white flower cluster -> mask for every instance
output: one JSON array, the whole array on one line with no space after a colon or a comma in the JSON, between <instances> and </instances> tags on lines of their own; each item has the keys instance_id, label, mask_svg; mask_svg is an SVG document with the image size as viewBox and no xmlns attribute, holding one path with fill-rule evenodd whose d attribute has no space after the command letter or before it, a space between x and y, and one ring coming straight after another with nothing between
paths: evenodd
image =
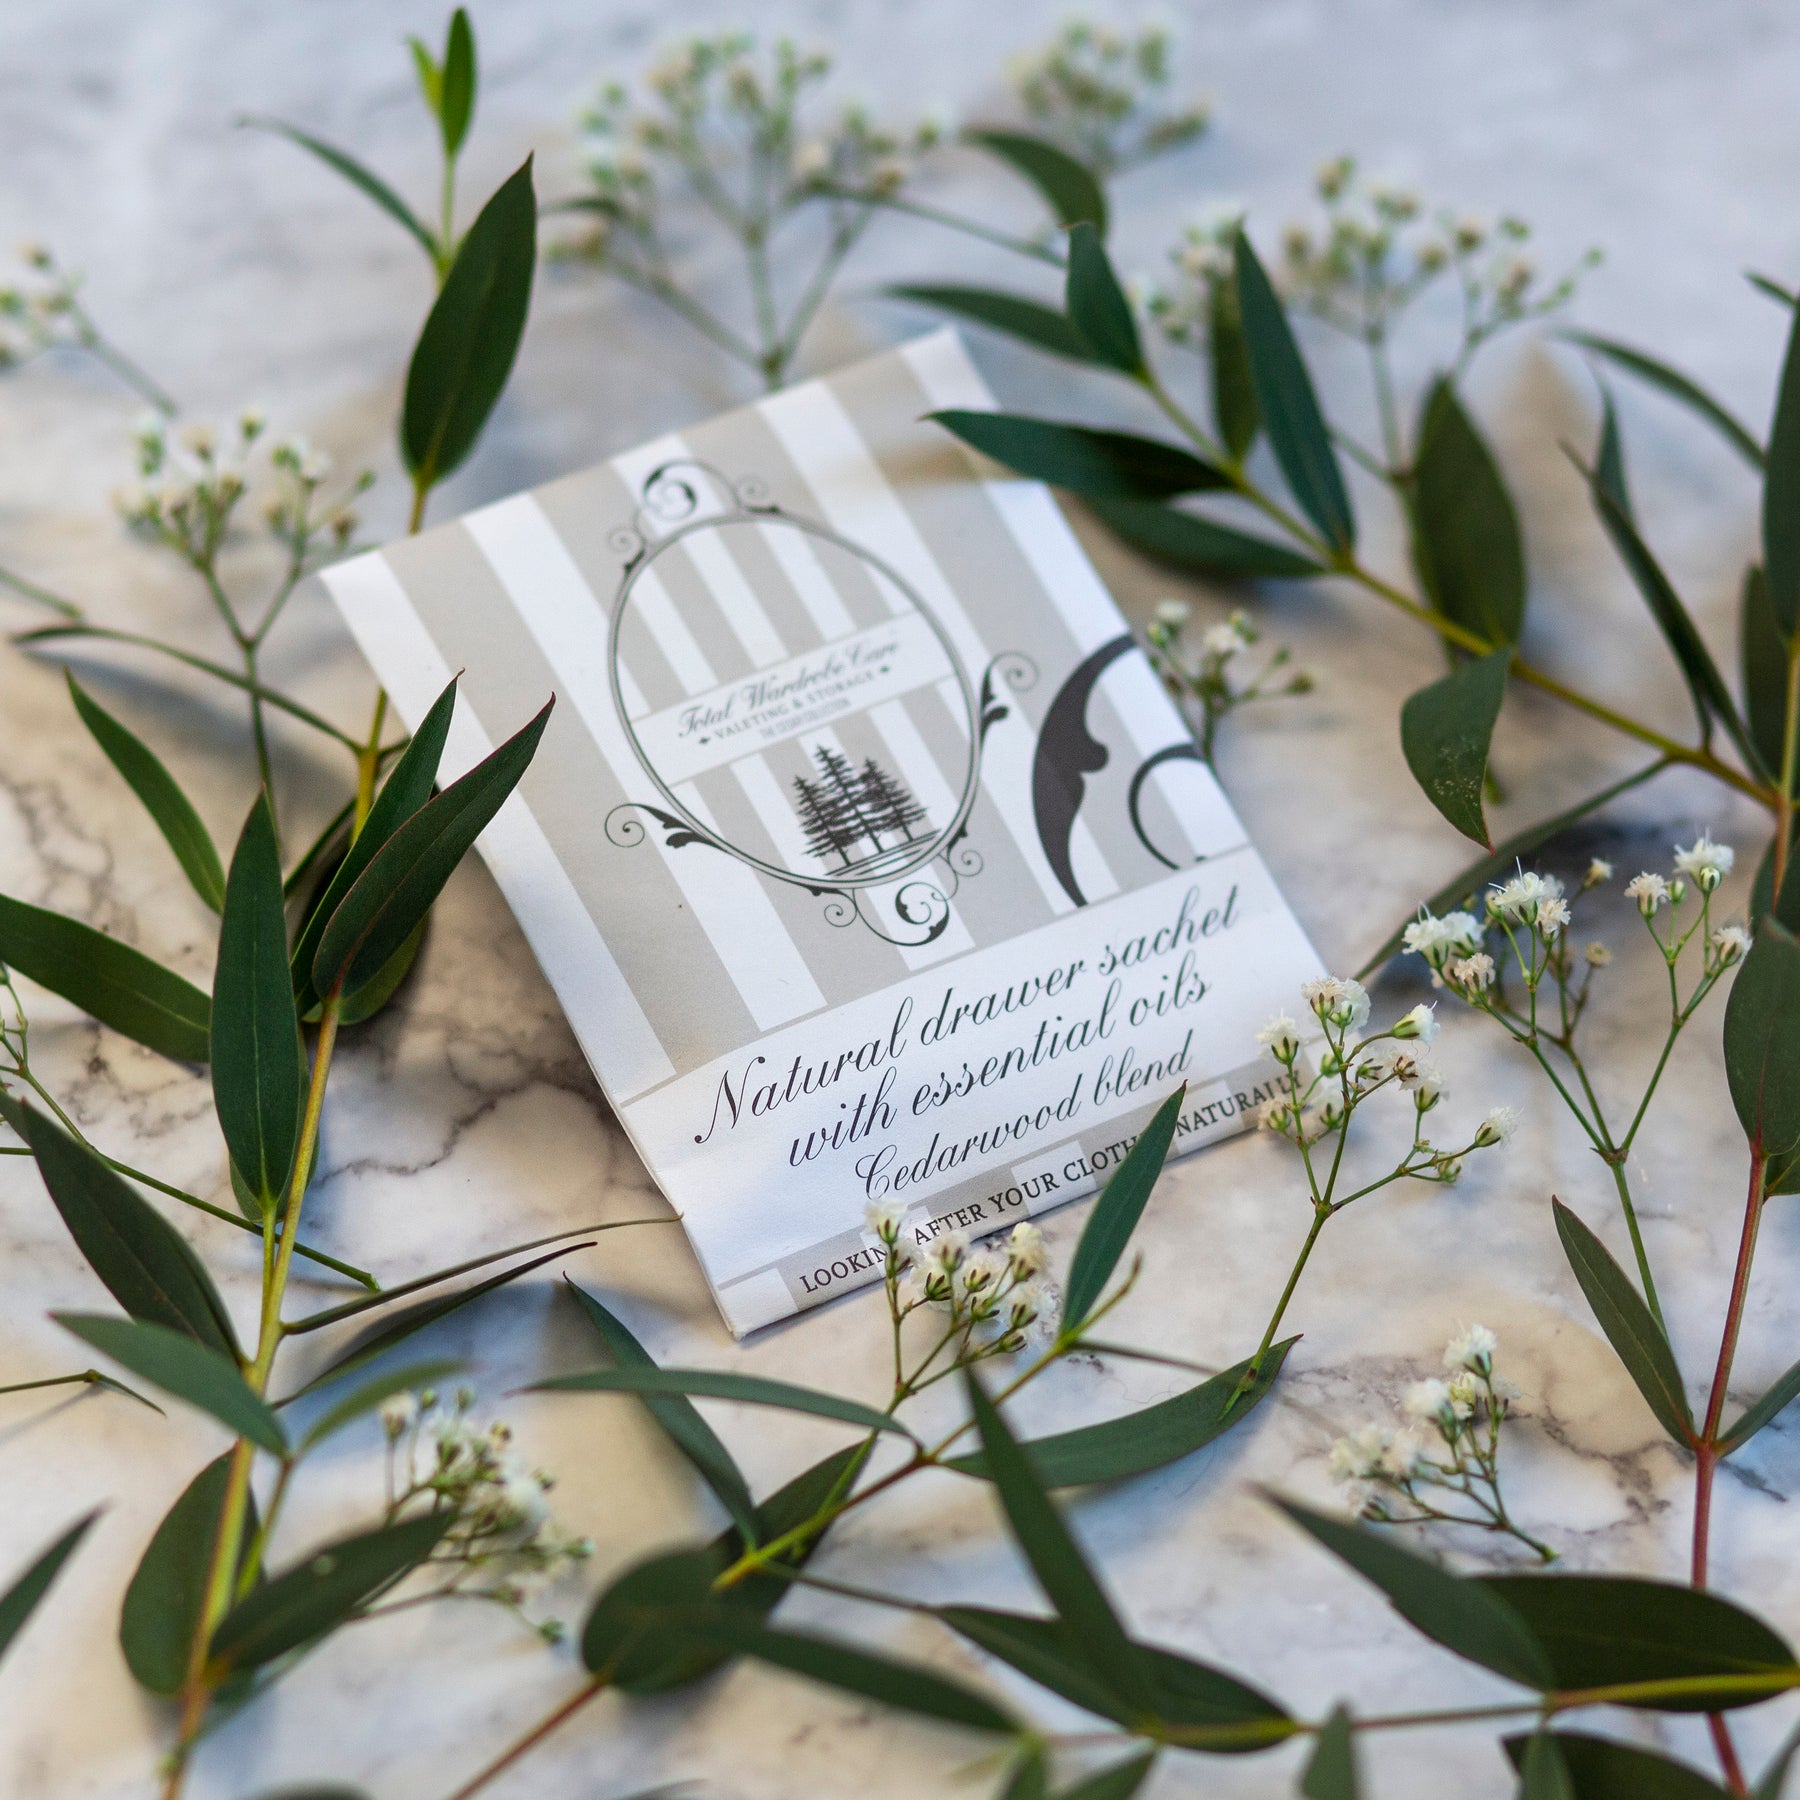
<instances>
[{"instance_id":1,"label":"white flower cluster","mask_svg":"<svg viewBox=\"0 0 1800 1800\"><path fill-rule=\"evenodd\" d=\"M1486 1326L1475 1324L1462 1329L1446 1347L1442 1361L1448 1377L1430 1377L1411 1384L1401 1401L1405 1422L1395 1427L1372 1422L1334 1441L1328 1456L1329 1473L1348 1488L1354 1509L1366 1520L1393 1524L1464 1523L1515 1536L1549 1562L1556 1553L1512 1523L1502 1498L1498 1465L1501 1428L1518 1398L1517 1389L1495 1372L1497 1338Z\"/></svg>"},{"instance_id":2,"label":"white flower cluster","mask_svg":"<svg viewBox=\"0 0 1800 1800\"><path fill-rule=\"evenodd\" d=\"M1171 343L1200 349L1210 344L1215 328L1236 326L1238 317L1234 280L1234 242L1246 216L1242 206L1218 203L1191 221L1167 254L1171 272L1167 282L1145 282L1143 290L1144 310Z\"/></svg>"},{"instance_id":3,"label":"white flower cluster","mask_svg":"<svg viewBox=\"0 0 1800 1800\"><path fill-rule=\"evenodd\" d=\"M433 1390L397 1394L382 1405L381 1417L389 1448L388 1521L425 1512L452 1514L449 1525L426 1567L442 1579L436 1595L490 1600L517 1612L527 1597L529 1583L543 1581L594 1554L591 1539L566 1533L552 1520L548 1499L552 1478L527 1463L512 1446L510 1428L500 1421L480 1428L471 1420L474 1393L463 1387L446 1405ZM562 1634L559 1623L547 1620L534 1628L551 1642Z\"/></svg>"},{"instance_id":4,"label":"white flower cluster","mask_svg":"<svg viewBox=\"0 0 1800 1800\"><path fill-rule=\"evenodd\" d=\"M1046 1275L1046 1252L1042 1231L1028 1220L1016 1224L1002 1246L987 1244L972 1248L966 1232L953 1228L937 1231L917 1254L906 1238L912 1229L906 1210L890 1201L876 1201L866 1208L866 1228L886 1250L885 1278L896 1322L925 1306L948 1313L947 1332L964 1334L972 1355L1008 1353L1046 1345L1056 1337L1060 1293Z\"/></svg>"},{"instance_id":5,"label":"white flower cluster","mask_svg":"<svg viewBox=\"0 0 1800 1800\"><path fill-rule=\"evenodd\" d=\"M1284 645L1273 650L1254 677L1234 680L1231 670L1241 657L1260 642L1260 633L1242 608L1199 632L1195 655L1186 650L1185 633L1193 612L1186 600L1170 597L1158 601L1146 633L1148 658L1173 698L1198 712L1196 730L1203 756L1210 760L1219 723L1233 708L1261 699L1311 691L1312 677L1299 669L1283 675L1291 654Z\"/></svg>"},{"instance_id":6,"label":"white flower cluster","mask_svg":"<svg viewBox=\"0 0 1800 1800\"><path fill-rule=\"evenodd\" d=\"M1202 135L1211 119L1205 104L1170 105L1167 98L1173 75L1173 40L1167 28L1153 23L1132 36L1080 18L1069 22L1048 44L1015 60L1008 74L1030 123L1101 174L1109 173L1144 161Z\"/></svg>"}]
</instances>

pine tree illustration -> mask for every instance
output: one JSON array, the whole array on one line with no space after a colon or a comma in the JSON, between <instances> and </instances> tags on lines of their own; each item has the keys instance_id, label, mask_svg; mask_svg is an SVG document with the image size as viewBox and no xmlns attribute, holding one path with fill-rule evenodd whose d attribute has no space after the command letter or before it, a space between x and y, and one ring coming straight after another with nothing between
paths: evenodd
<instances>
[{"instance_id":1,"label":"pine tree illustration","mask_svg":"<svg viewBox=\"0 0 1800 1800\"><path fill-rule=\"evenodd\" d=\"M882 849L879 825L865 808L862 782L846 757L841 752L820 744L814 748L814 759L819 769L826 814L832 833L831 844L848 862L852 851L859 842L866 842L872 855Z\"/></svg>"},{"instance_id":2,"label":"pine tree illustration","mask_svg":"<svg viewBox=\"0 0 1800 1800\"><path fill-rule=\"evenodd\" d=\"M803 776L795 776L794 781L796 810L809 853L823 862L835 854L841 863L848 863L848 846L855 838L844 839L838 823L842 808L820 785L809 781Z\"/></svg>"},{"instance_id":3,"label":"pine tree illustration","mask_svg":"<svg viewBox=\"0 0 1800 1800\"><path fill-rule=\"evenodd\" d=\"M861 806L881 834L891 834L903 844L913 841L915 827L926 820L926 812L902 781L884 769L872 757L867 759L859 778Z\"/></svg>"}]
</instances>

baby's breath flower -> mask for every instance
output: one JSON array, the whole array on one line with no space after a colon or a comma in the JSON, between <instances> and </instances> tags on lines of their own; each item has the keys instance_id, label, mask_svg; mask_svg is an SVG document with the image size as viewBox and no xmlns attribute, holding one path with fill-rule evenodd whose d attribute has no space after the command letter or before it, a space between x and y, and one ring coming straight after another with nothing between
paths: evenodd
<instances>
[{"instance_id":1,"label":"baby's breath flower","mask_svg":"<svg viewBox=\"0 0 1800 1800\"><path fill-rule=\"evenodd\" d=\"M1646 871L1634 877L1626 886L1624 891L1627 897L1635 901L1644 917L1651 918L1670 898L1670 886L1661 875Z\"/></svg>"},{"instance_id":2,"label":"baby's breath flower","mask_svg":"<svg viewBox=\"0 0 1800 1800\"><path fill-rule=\"evenodd\" d=\"M1613 863L1605 859L1596 857L1591 860L1583 879L1582 885L1584 890L1612 881L1614 873Z\"/></svg>"},{"instance_id":3,"label":"baby's breath flower","mask_svg":"<svg viewBox=\"0 0 1800 1800\"><path fill-rule=\"evenodd\" d=\"M1516 1132L1519 1121L1519 1115L1516 1109L1509 1106L1501 1106L1491 1109L1477 1129L1474 1140L1477 1146L1486 1147L1502 1145L1510 1141Z\"/></svg>"},{"instance_id":4,"label":"baby's breath flower","mask_svg":"<svg viewBox=\"0 0 1800 1800\"><path fill-rule=\"evenodd\" d=\"M1257 1035L1257 1041L1269 1049L1277 1061L1285 1065L1292 1062L1300 1047L1300 1039L1296 1022L1283 1012L1275 1016Z\"/></svg>"},{"instance_id":5,"label":"baby's breath flower","mask_svg":"<svg viewBox=\"0 0 1800 1800\"><path fill-rule=\"evenodd\" d=\"M1178 597L1164 597L1158 601L1154 610L1154 616L1160 623L1178 628L1186 624L1192 613L1191 603Z\"/></svg>"},{"instance_id":6,"label":"baby's breath flower","mask_svg":"<svg viewBox=\"0 0 1800 1800\"><path fill-rule=\"evenodd\" d=\"M1451 1407L1450 1387L1442 1380L1434 1377L1424 1379L1413 1384L1402 1397L1402 1408L1409 1415L1423 1421L1436 1420Z\"/></svg>"},{"instance_id":7,"label":"baby's breath flower","mask_svg":"<svg viewBox=\"0 0 1800 1800\"><path fill-rule=\"evenodd\" d=\"M1423 1043L1430 1043L1436 1038L1439 1027L1434 1005L1420 1002L1393 1024L1391 1029L1394 1037L1401 1039L1416 1039Z\"/></svg>"},{"instance_id":8,"label":"baby's breath flower","mask_svg":"<svg viewBox=\"0 0 1800 1800\"><path fill-rule=\"evenodd\" d=\"M1013 1269L1018 1276L1027 1280L1041 1273L1046 1266L1047 1254L1043 1233L1036 1225L1028 1221L1022 1221L1013 1228L1009 1239L1008 1250Z\"/></svg>"},{"instance_id":9,"label":"baby's breath flower","mask_svg":"<svg viewBox=\"0 0 1800 1800\"><path fill-rule=\"evenodd\" d=\"M1603 943L1595 941L1589 943L1584 950L1584 958L1588 965L1594 968L1608 967L1613 958L1613 952Z\"/></svg>"},{"instance_id":10,"label":"baby's breath flower","mask_svg":"<svg viewBox=\"0 0 1800 1800\"><path fill-rule=\"evenodd\" d=\"M876 1200L868 1203L865 1209L865 1228L890 1248L896 1245L905 1221L905 1208L893 1200Z\"/></svg>"},{"instance_id":11,"label":"baby's breath flower","mask_svg":"<svg viewBox=\"0 0 1800 1800\"><path fill-rule=\"evenodd\" d=\"M1711 941L1722 966L1728 966L1742 959L1747 953L1751 942L1749 934L1742 925L1728 924L1714 931Z\"/></svg>"},{"instance_id":12,"label":"baby's breath flower","mask_svg":"<svg viewBox=\"0 0 1800 1800\"><path fill-rule=\"evenodd\" d=\"M1445 972L1452 982L1470 993L1484 992L1491 986L1496 974L1496 966L1493 958L1484 951L1449 964Z\"/></svg>"},{"instance_id":13,"label":"baby's breath flower","mask_svg":"<svg viewBox=\"0 0 1800 1800\"><path fill-rule=\"evenodd\" d=\"M1539 900L1536 915L1536 927L1539 933L1547 939L1556 936L1570 923L1571 914L1567 901L1558 895Z\"/></svg>"},{"instance_id":14,"label":"baby's breath flower","mask_svg":"<svg viewBox=\"0 0 1800 1800\"><path fill-rule=\"evenodd\" d=\"M1325 1023L1342 1029L1360 1030L1367 1021L1370 1008L1369 998L1361 983L1353 978L1328 976L1308 981L1301 986L1302 997Z\"/></svg>"},{"instance_id":15,"label":"baby's breath flower","mask_svg":"<svg viewBox=\"0 0 1800 1800\"><path fill-rule=\"evenodd\" d=\"M1402 946L1405 951L1423 955L1433 968L1440 968L1454 951L1475 951L1482 941L1482 927L1473 915L1461 910L1438 916L1423 912L1420 918L1408 924L1403 934Z\"/></svg>"},{"instance_id":16,"label":"baby's breath flower","mask_svg":"<svg viewBox=\"0 0 1800 1800\"><path fill-rule=\"evenodd\" d=\"M1225 622L1208 627L1201 635L1200 644L1204 654L1222 661L1229 659L1248 647L1249 641L1233 622Z\"/></svg>"},{"instance_id":17,"label":"baby's breath flower","mask_svg":"<svg viewBox=\"0 0 1800 1800\"><path fill-rule=\"evenodd\" d=\"M940 1232L928 1245L920 1259L929 1275L950 1276L968 1253L969 1241L967 1233L957 1228L950 1228Z\"/></svg>"},{"instance_id":18,"label":"baby's breath flower","mask_svg":"<svg viewBox=\"0 0 1800 1800\"><path fill-rule=\"evenodd\" d=\"M404 1392L390 1397L381 1405L380 1416L385 1432L390 1439L396 1439L412 1426L419 1414L419 1401L417 1396L410 1392Z\"/></svg>"},{"instance_id":19,"label":"baby's breath flower","mask_svg":"<svg viewBox=\"0 0 1800 1800\"><path fill-rule=\"evenodd\" d=\"M1471 1323L1446 1344L1443 1359L1444 1368L1452 1370L1467 1370L1479 1374L1489 1373L1497 1347L1497 1337L1488 1327Z\"/></svg>"},{"instance_id":20,"label":"baby's breath flower","mask_svg":"<svg viewBox=\"0 0 1800 1800\"><path fill-rule=\"evenodd\" d=\"M1502 884L1496 884L1490 890L1487 900L1488 911L1493 916L1514 923L1522 923L1534 918L1543 900L1556 897L1559 889L1551 880L1535 872L1522 872Z\"/></svg>"},{"instance_id":21,"label":"baby's breath flower","mask_svg":"<svg viewBox=\"0 0 1800 1800\"><path fill-rule=\"evenodd\" d=\"M1714 843L1705 832L1687 849L1676 848L1674 862L1676 870L1695 879L1703 892L1712 892L1732 869L1735 859L1735 851L1731 846Z\"/></svg>"}]
</instances>

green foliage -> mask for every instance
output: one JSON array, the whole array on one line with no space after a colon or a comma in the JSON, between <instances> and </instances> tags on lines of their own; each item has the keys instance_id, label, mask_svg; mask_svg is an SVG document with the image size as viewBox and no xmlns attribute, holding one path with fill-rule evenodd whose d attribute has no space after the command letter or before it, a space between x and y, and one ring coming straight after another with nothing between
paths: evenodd
<instances>
[{"instance_id":1,"label":"green foliage","mask_svg":"<svg viewBox=\"0 0 1800 1800\"><path fill-rule=\"evenodd\" d=\"M1726 1073L1739 1121L1754 1150L1777 1156L1800 1144L1800 941L1775 917L1765 919L1732 988L1725 1015L1724 1038Z\"/></svg>"},{"instance_id":2,"label":"green foliage","mask_svg":"<svg viewBox=\"0 0 1800 1800\"><path fill-rule=\"evenodd\" d=\"M84 1315L59 1312L53 1315L65 1328L144 1379L199 1410L208 1413L234 1433L279 1457L289 1449L286 1435L277 1416L246 1383L235 1362L181 1332L162 1325L102 1315Z\"/></svg>"},{"instance_id":3,"label":"green foliage","mask_svg":"<svg viewBox=\"0 0 1800 1800\"><path fill-rule=\"evenodd\" d=\"M1086 505L1124 540L1138 550L1178 568L1217 579L1306 579L1326 572L1318 561L1270 540L1155 501L1109 498L1088 494Z\"/></svg>"},{"instance_id":4,"label":"green foliage","mask_svg":"<svg viewBox=\"0 0 1800 1800\"><path fill-rule=\"evenodd\" d=\"M1116 276L1099 233L1091 223L1075 224L1070 235L1065 304L1070 323L1090 347L1095 361L1136 379L1146 376L1147 367L1131 304Z\"/></svg>"},{"instance_id":5,"label":"green foliage","mask_svg":"<svg viewBox=\"0 0 1800 1800\"><path fill-rule=\"evenodd\" d=\"M1180 494L1222 489L1230 484L1225 472L1178 446L1133 434L997 412L947 409L928 415L970 446L1020 474L1094 499L1147 501L1164 500Z\"/></svg>"},{"instance_id":6,"label":"green foliage","mask_svg":"<svg viewBox=\"0 0 1800 1800\"><path fill-rule=\"evenodd\" d=\"M197 895L216 914L224 906L225 872L215 845L190 801L155 753L80 687L71 671L65 671L71 698L85 726L148 811Z\"/></svg>"},{"instance_id":7,"label":"green foliage","mask_svg":"<svg viewBox=\"0 0 1800 1800\"><path fill-rule=\"evenodd\" d=\"M1429 390L1420 424L1412 491L1414 553L1424 588L1433 605L1446 617L1495 645L1516 644L1524 623L1527 589L1523 539L1517 513L1498 465L1448 378L1440 378Z\"/></svg>"},{"instance_id":8,"label":"green foliage","mask_svg":"<svg viewBox=\"0 0 1800 1800\"><path fill-rule=\"evenodd\" d=\"M1459 664L1449 674L1410 696L1401 709L1400 729L1403 752L1414 777L1438 811L1462 834L1492 848L1483 805L1492 736L1503 701L1512 657L1511 648L1504 646L1485 655Z\"/></svg>"},{"instance_id":9,"label":"green foliage","mask_svg":"<svg viewBox=\"0 0 1800 1800\"><path fill-rule=\"evenodd\" d=\"M614 1392L653 1396L700 1396L809 1414L869 1430L911 1437L910 1431L893 1416L856 1401L817 1390L731 1371L657 1367L649 1364L594 1370L553 1378L531 1385L530 1392Z\"/></svg>"},{"instance_id":10,"label":"green foliage","mask_svg":"<svg viewBox=\"0 0 1800 1800\"><path fill-rule=\"evenodd\" d=\"M477 83L474 36L466 10L458 6L450 17L442 61L433 58L427 46L416 35L409 40L421 91L440 128L445 158L454 161L462 148L473 114Z\"/></svg>"},{"instance_id":11,"label":"green foliage","mask_svg":"<svg viewBox=\"0 0 1800 1800\"><path fill-rule=\"evenodd\" d=\"M1562 1771L1562 1784L1528 1791L1527 1800L1721 1800L1727 1791L1687 1766L1644 1748L1575 1732L1559 1731L1507 1738L1504 1748L1516 1767L1529 1771L1535 1752L1540 1768ZM1549 1772L1536 1776L1541 1783L1554 1779Z\"/></svg>"},{"instance_id":12,"label":"green foliage","mask_svg":"<svg viewBox=\"0 0 1800 1800\"><path fill-rule=\"evenodd\" d=\"M1362 1791L1357 1763L1354 1729L1349 1711L1341 1704L1335 1707L1320 1730L1300 1782L1300 1793L1308 1800L1361 1800Z\"/></svg>"},{"instance_id":13,"label":"green foliage","mask_svg":"<svg viewBox=\"0 0 1800 1800\"><path fill-rule=\"evenodd\" d=\"M102 1024L174 1060L205 1064L209 1051L210 1005L207 996L185 979L136 950L77 920L0 894L0 962L67 999Z\"/></svg>"},{"instance_id":14,"label":"green foliage","mask_svg":"<svg viewBox=\"0 0 1800 1800\"><path fill-rule=\"evenodd\" d=\"M1767 574L1772 611L1782 635L1791 639L1800 625L1800 314L1797 310L1789 332L1767 452L1762 501L1763 564Z\"/></svg>"},{"instance_id":15,"label":"green foliage","mask_svg":"<svg viewBox=\"0 0 1800 1800\"><path fill-rule=\"evenodd\" d=\"M1569 1263L1604 1333L1660 1423L1676 1443L1686 1446L1695 1442L1695 1426L1682 1377L1666 1334L1627 1276L1590 1229L1561 1200L1552 1200L1557 1231Z\"/></svg>"},{"instance_id":16,"label":"green foliage","mask_svg":"<svg viewBox=\"0 0 1800 1800\"><path fill-rule=\"evenodd\" d=\"M1090 168L1042 136L1019 131L977 128L963 132L963 141L994 156L1034 186L1061 227L1070 228L1085 224L1103 238L1109 223L1104 189Z\"/></svg>"},{"instance_id":17,"label":"green foliage","mask_svg":"<svg viewBox=\"0 0 1800 1800\"><path fill-rule=\"evenodd\" d=\"M1721 1432L1717 1445L1720 1455L1729 1455L1747 1443L1800 1395L1800 1364L1794 1364L1763 1395L1743 1412L1735 1422Z\"/></svg>"},{"instance_id":18,"label":"green foliage","mask_svg":"<svg viewBox=\"0 0 1800 1800\"><path fill-rule=\"evenodd\" d=\"M1218 434L1231 457L1240 464L1256 439L1261 424L1246 338L1238 308L1235 282L1215 282L1209 296L1208 333L1209 372L1214 419Z\"/></svg>"},{"instance_id":19,"label":"green foliage","mask_svg":"<svg viewBox=\"0 0 1800 1800\"><path fill-rule=\"evenodd\" d=\"M1061 1329L1066 1336L1078 1331L1094 1308L1135 1231L1169 1153L1186 1093L1185 1082L1161 1104L1106 1184L1089 1215L1070 1266Z\"/></svg>"},{"instance_id":20,"label":"green foliage","mask_svg":"<svg viewBox=\"0 0 1800 1800\"><path fill-rule=\"evenodd\" d=\"M273 815L265 792L251 809L232 861L221 924L212 1003L210 1046L214 1103L233 1166L261 1207L272 1208L288 1182L300 1136L306 1068L289 968L280 858Z\"/></svg>"},{"instance_id":21,"label":"green foliage","mask_svg":"<svg viewBox=\"0 0 1800 1800\"><path fill-rule=\"evenodd\" d=\"M1562 334L1570 341L1606 359L1666 394L1714 428L1751 467L1760 472L1766 463L1763 448L1734 415L1692 379L1656 357L1613 339L1580 330Z\"/></svg>"},{"instance_id":22,"label":"green foliage","mask_svg":"<svg viewBox=\"0 0 1800 1800\"><path fill-rule=\"evenodd\" d=\"M443 253L434 233L389 184L348 153L305 131L274 118L248 115L239 118L240 124L272 132L301 147L366 196L417 241L436 266Z\"/></svg>"},{"instance_id":23,"label":"green foliage","mask_svg":"<svg viewBox=\"0 0 1800 1800\"><path fill-rule=\"evenodd\" d=\"M1248 238L1240 230L1234 242L1235 286L1247 360L1260 419L1271 448L1296 501L1332 549L1345 555L1353 548L1356 534L1354 515L1319 401L1280 301Z\"/></svg>"},{"instance_id":24,"label":"green foliage","mask_svg":"<svg viewBox=\"0 0 1800 1800\"><path fill-rule=\"evenodd\" d=\"M0 1659L4 1657L11 1645L44 1598L61 1569L99 1516L98 1508L79 1520L62 1534L29 1565L0 1595Z\"/></svg>"},{"instance_id":25,"label":"green foliage","mask_svg":"<svg viewBox=\"0 0 1800 1800\"><path fill-rule=\"evenodd\" d=\"M898 284L885 290L894 297L918 302L958 318L1005 334L1046 352L1081 364L1094 362L1093 348L1064 312L1025 296L992 289L950 284Z\"/></svg>"},{"instance_id":26,"label":"green foliage","mask_svg":"<svg viewBox=\"0 0 1800 1800\"><path fill-rule=\"evenodd\" d=\"M491 197L461 241L415 347L407 377L400 432L401 454L419 495L428 491L465 461L505 387L524 330L536 261L536 204L529 158Z\"/></svg>"},{"instance_id":27,"label":"green foliage","mask_svg":"<svg viewBox=\"0 0 1800 1800\"><path fill-rule=\"evenodd\" d=\"M1788 646L1779 629L1761 566L1752 564L1745 572L1740 603L1740 658L1748 728L1762 764L1779 779L1783 761L1788 670Z\"/></svg>"},{"instance_id":28,"label":"green foliage","mask_svg":"<svg viewBox=\"0 0 1800 1800\"><path fill-rule=\"evenodd\" d=\"M428 1388L464 1367L458 1360L435 1359L389 1368L362 1383L323 1412L306 1431L298 1445L302 1455L343 1428L377 1410L387 1400L401 1393Z\"/></svg>"}]
</instances>

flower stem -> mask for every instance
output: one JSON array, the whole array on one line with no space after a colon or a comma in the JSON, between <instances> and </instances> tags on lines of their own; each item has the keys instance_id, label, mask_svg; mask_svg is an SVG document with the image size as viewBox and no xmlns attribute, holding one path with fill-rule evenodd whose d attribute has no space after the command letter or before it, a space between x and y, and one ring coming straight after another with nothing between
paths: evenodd
<instances>
[{"instance_id":1,"label":"flower stem","mask_svg":"<svg viewBox=\"0 0 1800 1800\"><path fill-rule=\"evenodd\" d=\"M446 1800L469 1800L520 1760L608 1686L606 1678L595 1676L565 1701L555 1708L508 1748L452 1793Z\"/></svg>"}]
</instances>

